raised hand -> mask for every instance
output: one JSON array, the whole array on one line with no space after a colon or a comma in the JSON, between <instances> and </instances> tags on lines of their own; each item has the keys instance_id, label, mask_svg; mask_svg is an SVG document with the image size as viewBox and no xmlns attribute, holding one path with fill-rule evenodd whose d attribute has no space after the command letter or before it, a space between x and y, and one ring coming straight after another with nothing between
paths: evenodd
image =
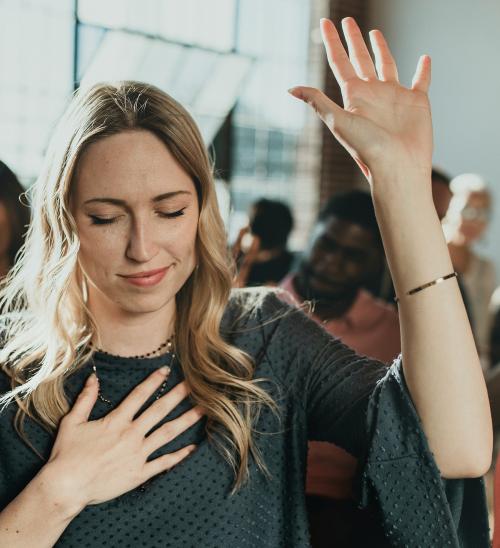
<instances>
[{"instance_id":1,"label":"raised hand","mask_svg":"<svg viewBox=\"0 0 500 548\"><path fill-rule=\"evenodd\" d=\"M345 18L342 23L349 54L345 50L333 22L326 19L321 19L321 31L330 67L340 87L344 103L344 108L337 105L318 89L300 86L289 90L292 95L310 104L340 143L347 149L372 184L374 171L382 175L395 169L395 162L430 174L432 162L432 128L430 108L427 92L430 84L431 63L429 56L421 56L410 89L399 84L396 64L382 33L376 30L370 32L370 40L375 59L374 64L359 28L353 18Z\"/></svg>"},{"instance_id":2,"label":"raised hand","mask_svg":"<svg viewBox=\"0 0 500 548\"><path fill-rule=\"evenodd\" d=\"M136 387L118 407L101 419L89 421L89 416L98 395L98 382L94 375L90 377L70 412L62 420L50 458L46 466L58 472L50 475L58 480L54 487L62 499L71 499L73 504L82 508L88 505L108 501L140 485L159 473L169 470L190 454L196 447L191 445L147 462L152 453L169 442L198 421L205 414L200 407L194 407L177 418L162 425L149 435L150 431L189 394L185 382L180 383L152 404L136 418L137 413L164 381L168 371L157 370Z\"/></svg>"},{"instance_id":3,"label":"raised hand","mask_svg":"<svg viewBox=\"0 0 500 548\"><path fill-rule=\"evenodd\" d=\"M239 232L238 237L232 249L233 258L238 263L238 271L236 276L233 281L233 287L240 288L245 287L252 267L260 250L260 239L257 235L252 235L252 239L250 247L243 252L242 242L245 236L249 235L251 231L249 226L244 226Z\"/></svg>"}]
</instances>

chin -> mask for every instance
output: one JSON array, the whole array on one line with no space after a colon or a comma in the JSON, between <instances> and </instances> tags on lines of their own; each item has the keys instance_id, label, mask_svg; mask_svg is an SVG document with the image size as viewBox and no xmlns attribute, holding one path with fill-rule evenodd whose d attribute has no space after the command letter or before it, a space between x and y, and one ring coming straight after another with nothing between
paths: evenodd
<instances>
[{"instance_id":1,"label":"chin","mask_svg":"<svg viewBox=\"0 0 500 548\"><path fill-rule=\"evenodd\" d=\"M116 304L124 311L133 314L145 314L157 312L163 308L175 298L175 294L173 295L158 295L136 296L125 299L120 299Z\"/></svg>"}]
</instances>

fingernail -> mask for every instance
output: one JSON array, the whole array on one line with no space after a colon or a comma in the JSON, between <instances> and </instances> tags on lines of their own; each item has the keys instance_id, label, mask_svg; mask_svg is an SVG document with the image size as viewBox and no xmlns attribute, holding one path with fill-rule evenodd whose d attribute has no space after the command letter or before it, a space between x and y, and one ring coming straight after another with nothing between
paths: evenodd
<instances>
[{"instance_id":1,"label":"fingernail","mask_svg":"<svg viewBox=\"0 0 500 548\"><path fill-rule=\"evenodd\" d=\"M95 373L92 373L87 379L87 383L88 385L92 385L96 384L97 380Z\"/></svg>"},{"instance_id":2,"label":"fingernail","mask_svg":"<svg viewBox=\"0 0 500 548\"><path fill-rule=\"evenodd\" d=\"M162 375L167 376L171 371L170 367L166 366L163 366L158 369L158 370Z\"/></svg>"}]
</instances>

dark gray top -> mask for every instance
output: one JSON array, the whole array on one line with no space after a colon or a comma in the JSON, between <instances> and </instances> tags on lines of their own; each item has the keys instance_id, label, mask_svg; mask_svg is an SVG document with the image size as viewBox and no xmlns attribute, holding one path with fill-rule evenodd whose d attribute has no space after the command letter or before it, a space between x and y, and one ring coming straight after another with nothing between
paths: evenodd
<instances>
[{"instance_id":1,"label":"dark gray top","mask_svg":"<svg viewBox=\"0 0 500 548\"><path fill-rule=\"evenodd\" d=\"M488 547L488 529L482 480L441 480L405 386L400 364L397 360L389 370L384 364L357 355L300 312L282 303L271 289L234 290L220 329L226 338L256 358L256 377L267 379L265 385L279 406L281 419L265 408L259 420L257 440L270 474L267 478L252 462L249 483L233 495L229 494L234 479L230 467L205 438L203 424L199 424L162 449L161 454L193 442L200 444L197 450L169 473L153 478L144 490L137 489L109 502L85 508L70 524L55 546L64 547L260 547L309 547L304 491L307 439L332 441L362 459L359 487L360 502L376 517L383 540L374 541L372 546ZM20 439L12 427L13 405L0 416L0 509L14 498L35 475L43 463ZM103 394L117 403L151 372L165 362L165 357L147 359L117 358L98 353L95 357ZM48 456L54 440L41 427L29 420L26 425L27 435L42 454ZM68 398L72 403L91 371L90 364L71 376L67 383ZM168 390L183 378L181 366L176 364L168 381ZM98 400L90 418L102 417L111 408ZM0 393L8 389L7 377L0 373ZM191 405L186 401L167 418L173 418Z\"/></svg>"}]
</instances>

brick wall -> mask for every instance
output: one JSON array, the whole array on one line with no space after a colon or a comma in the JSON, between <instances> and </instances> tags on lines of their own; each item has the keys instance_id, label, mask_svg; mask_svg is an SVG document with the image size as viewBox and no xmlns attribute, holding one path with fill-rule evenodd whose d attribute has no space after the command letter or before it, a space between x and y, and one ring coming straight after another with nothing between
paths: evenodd
<instances>
[{"instance_id":1,"label":"brick wall","mask_svg":"<svg viewBox=\"0 0 500 548\"><path fill-rule=\"evenodd\" d=\"M358 167L341 145L337 142L328 129L323 124L322 129L322 148L319 193L320 204L324 203L332 194L358 186L363 186L367 187ZM366 34L369 12L369 0L329 0L330 19L340 28L341 19L348 16L354 16L362 30ZM342 106L342 100L339 88L324 57L325 83L323 89L329 97Z\"/></svg>"}]
</instances>

